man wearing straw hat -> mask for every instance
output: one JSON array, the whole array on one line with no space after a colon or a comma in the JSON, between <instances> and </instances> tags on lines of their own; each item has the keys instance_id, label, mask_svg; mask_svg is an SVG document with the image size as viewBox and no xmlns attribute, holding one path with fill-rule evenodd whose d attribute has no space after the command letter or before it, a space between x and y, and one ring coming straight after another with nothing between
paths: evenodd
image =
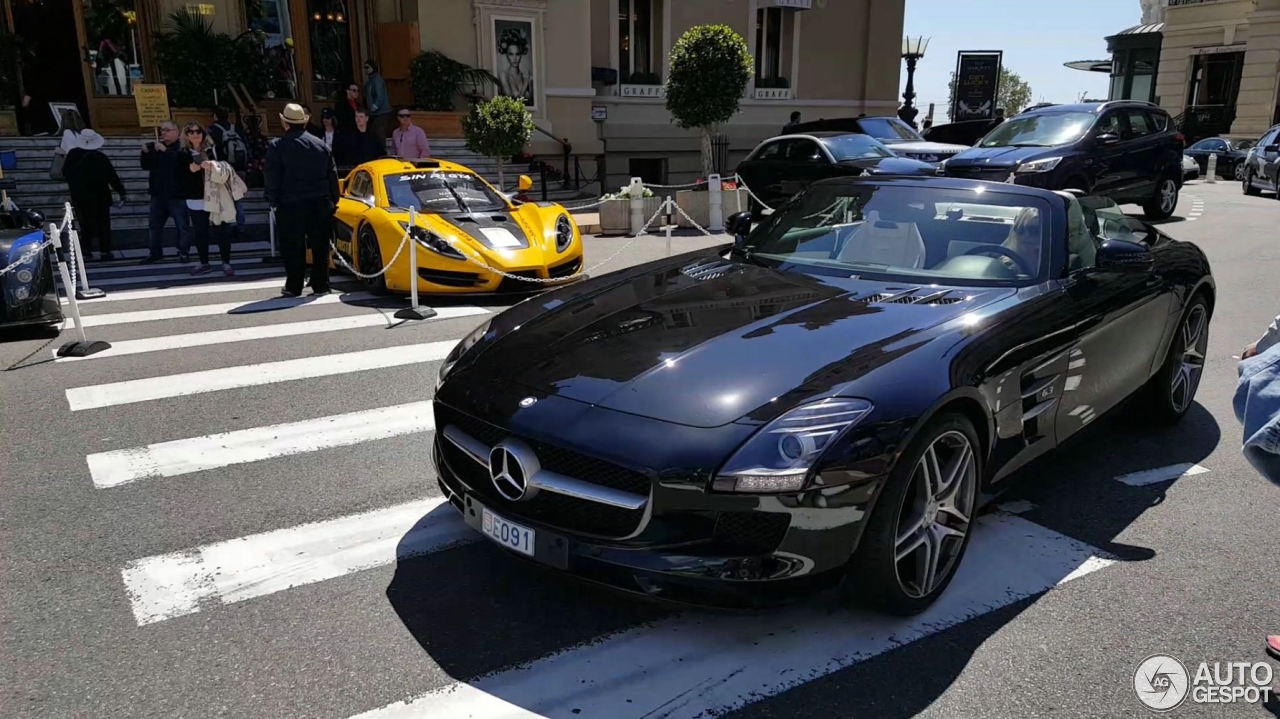
<instances>
[{"instance_id":1,"label":"man wearing straw hat","mask_svg":"<svg viewBox=\"0 0 1280 719\"><path fill-rule=\"evenodd\" d=\"M275 211L286 275L283 296L296 297L301 295L306 271L306 252L309 247L312 254L309 283L314 295L324 295L330 292L328 269L333 218L339 198L337 171L331 152L323 141L305 130L310 117L299 104L289 103L279 115L286 131L283 136L272 140L267 151L264 171L266 200Z\"/></svg>"}]
</instances>

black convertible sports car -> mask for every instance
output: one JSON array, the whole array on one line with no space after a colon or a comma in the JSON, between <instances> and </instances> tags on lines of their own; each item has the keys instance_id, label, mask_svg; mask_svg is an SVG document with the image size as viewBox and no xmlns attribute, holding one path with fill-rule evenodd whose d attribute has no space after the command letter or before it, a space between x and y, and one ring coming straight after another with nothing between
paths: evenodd
<instances>
[{"instance_id":1,"label":"black convertible sports car","mask_svg":"<svg viewBox=\"0 0 1280 719\"><path fill-rule=\"evenodd\" d=\"M945 590L963 556L978 507L1003 489L1011 473L1062 443L1131 395L1140 395L1152 420L1176 420L1188 412L1202 373L1216 289L1202 250L1120 213L1110 200L1021 186L968 180L864 177L822 180L750 231L746 212L730 218L735 244L652 262L534 297L492 318L463 340L442 364L437 392L434 454L441 489L472 526L517 556L654 598L731 607L768 602L837 582L865 603L897 615L921 612Z\"/></svg>"}]
</instances>

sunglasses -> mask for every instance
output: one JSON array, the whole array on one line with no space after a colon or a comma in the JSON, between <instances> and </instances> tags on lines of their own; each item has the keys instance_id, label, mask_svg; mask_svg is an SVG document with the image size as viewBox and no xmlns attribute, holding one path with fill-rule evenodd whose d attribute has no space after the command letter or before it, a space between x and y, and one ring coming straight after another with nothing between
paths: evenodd
<instances>
[{"instance_id":1,"label":"sunglasses","mask_svg":"<svg viewBox=\"0 0 1280 719\"><path fill-rule=\"evenodd\" d=\"M400 114L399 113L398 118L403 119L410 119L412 115L408 114Z\"/></svg>"},{"instance_id":2,"label":"sunglasses","mask_svg":"<svg viewBox=\"0 0 1280 719\"><path fill-rule=\"evenodd\" d=\"M186 135L204 135L203 130L197 129L190 129L186 131Z\"/></svg>"}]
</instances>

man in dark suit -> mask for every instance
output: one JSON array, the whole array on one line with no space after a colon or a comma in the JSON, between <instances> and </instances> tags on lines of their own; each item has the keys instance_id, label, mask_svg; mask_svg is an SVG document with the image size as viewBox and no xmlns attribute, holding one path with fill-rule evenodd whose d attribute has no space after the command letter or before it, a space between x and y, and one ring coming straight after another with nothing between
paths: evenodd
<instances>
[{"instance_id":1,"label":"man in dark suit","mask_svg":"<svg viewBox=\"0 0 1280 719\"><path fill-rule=\"evenodd\" d=\"M330 292L328 269L333 220L339 198L338 179L332 154L324 141L305 131L310 117L299 104L290 103L279 116L286 129L284 135L271 141L266 155L264 172L266 200L275 211L281 242L281 250L286 270L286 282L282 294L289 297L300 296L303 288L307 248L312 252L310 283L314 295L324 295Z\"/></svg>"}]
</instances>

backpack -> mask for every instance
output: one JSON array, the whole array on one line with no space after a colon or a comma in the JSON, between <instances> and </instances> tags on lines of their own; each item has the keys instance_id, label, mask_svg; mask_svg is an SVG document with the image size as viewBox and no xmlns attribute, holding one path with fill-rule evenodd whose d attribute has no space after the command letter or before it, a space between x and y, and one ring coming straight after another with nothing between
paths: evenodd
<instances>
[{"instance_id":1,"label":"backpack","mask_svg":"<svg viewBox=\"0 0 1280 719\"><path fill-rule=\"evenodd\" d=\"M238 133L234 124L227 128L223 128L222 136L223 154L229 164L237 170L242 170L248 165L249 157L248 147L245 141Z\"/></svg>"}]
</instances>

